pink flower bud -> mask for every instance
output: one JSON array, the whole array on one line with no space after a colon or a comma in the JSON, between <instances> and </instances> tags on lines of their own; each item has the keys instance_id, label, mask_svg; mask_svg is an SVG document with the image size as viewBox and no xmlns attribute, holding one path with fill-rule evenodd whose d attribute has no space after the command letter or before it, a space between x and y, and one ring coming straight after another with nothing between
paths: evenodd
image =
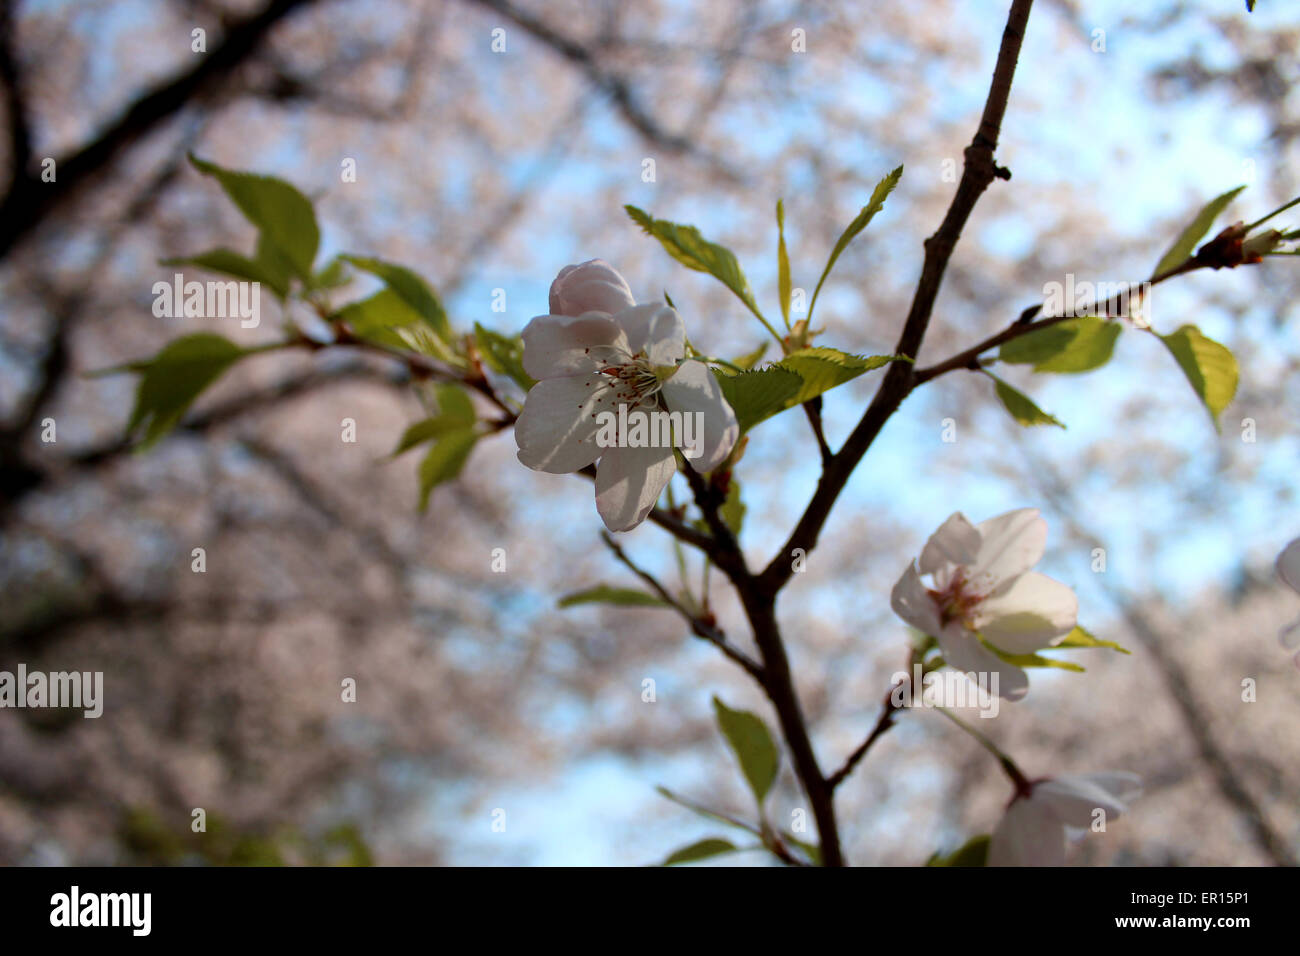
<instances>
[{"instance_id":1,"label":"pink flower bud","mask_svg":"<svg viewBox=\"0 0 1300 956\"><path fill-rule=\"evenodd\" d=\"M578 316L588 312L599 312L614 315L636 304L626 281L612 266L600 259L593 259L576 265L570 265L561 270L550 289L549 306L551 315Z\"/></svg>"}]
</instances>

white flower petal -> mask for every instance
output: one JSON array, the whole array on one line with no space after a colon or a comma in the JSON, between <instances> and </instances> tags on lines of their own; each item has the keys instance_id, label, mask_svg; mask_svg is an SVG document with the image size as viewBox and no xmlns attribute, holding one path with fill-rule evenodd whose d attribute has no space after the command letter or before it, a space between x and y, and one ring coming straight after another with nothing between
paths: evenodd
<instances>
[{"instance_id":1,"label":"white flower petal","mask_svg":"<svg viewBox=\"0 0 1300 956\"><path fill-rule=\"evenodd\" d=\"M997 596L988 598L979 605L975 623L985 640L1008 654L1029 653L1050 646L1053 641L1066 635L1076 626L1078 607L1077 597L1068 586L1040 573L1029 572L1015 579L1009 589Z\"/></svg>"},{"instance_id":2,"label":"white flower petal","mask_svg":"<svg viewBox=\"0 0 1300 956\"><path fill-rule=\"evenodd\" d=\"M970 565L975 561L981 543L980 532L958 511L951 515L929 539L921 552L919 566L920 574L934 574L941 571L948 565Z\"/></svg>"},{"instance_id":3,"label":"white flower petal","mask_svg":"<svg viewBox=\"0 0 1300 956\"><path fill-rule=\"evenodd\" d=\"M1108 822L1128 812L1127 803L1141 794L1141 781L1137 775L1126 772L1107 772L1103 773L1058 776L1035 784L1031 801L1042 806L1063 824L1084 829L1091 828L1095 809L1103 810Z\"/></svg>"},{"instance_id":4,"label":"white flower petal","mask_svg":"<svg viewBox=\"0 0 1300 956\"><path fill-rule=\"evenodd\" d=\"M598 423L594 414L609 404L600 400L603 389L596 389L590 379L580 376L541 380L529 391L514 430L517 443L519 460L529 468L555 474L575 472L595 461L602 453L595 440Z\"/></svg>"},{"instance_id":5,"label":"white flower petal","mask_svg":"<svg viewBox=\"0 0 1300 956\"><path fill-rule=\"evenodd\" d=\"M695 416L690 426L696 447L692 449L682 448L695 471L706 472L717 467L730 453L740 434L735 414L725 399L720 386L712 370L704 362L686 361L662 384L661 394L669 411Z\"/></svg>"},{"instance_id":6,"label":"white flower petal","mask_svg":"<svg viewBox=\"0 0 1300 956\"><path fill-rule=\"evenodd\" d=\"M609 530L617 532L630 530L640 524L652 508L675 471L676 466L672 448L651 448L617 447L606 449L597 467L596 500L598 511Z\"/></svg>"},{"instance_id":7,"label":"white flower petal","mask_svg":"<svg viewBox=\"0 0 1300 956\"><path fill-rule=\"evenodd\" d=\"M997 696L1010 701L1016 701L1024 697L1028 689L1028 677L1022 669L1002 659L979 642L975 635L967 631L958 624L954 623L934 634L946 664L965 674L974 674L975 682L987 688L990 694L994 691L992 675L997 674Z\"/></svg>"},{"instance_id":8,"label":"white flower petal","mask_svg":"<svg viewBox=\"0 0 1300 956\"><path fill-rule=\"evenodd\" d=\"M1289 543L1278 556L1276 564L1278 574L1285 583L1294 590L1300 593L1300 538L1296 538Z\"/></svg>"},{"instance_id":9,"label":"white flower petal","mask_svg":"<svg viewBox=\"0 0 1300 956\"><path fill-rule=\"evenodd\" d=\"M891 609L907 623L925 634L937 637L942 628L942 624L938 609L920 577L914 564L909 565L891 591Z\"/></svg>"},{"instance_id":10,"label":"white flower petal","mask_svg":"<svg viewBox=\"0 0 1300 956\"><path fill-rule=\"evenodd\" d=\"M987 862L989 866L1060 866L1064 864L1066 853L1066 838L1063 826L1033 799L1018 798L1008 808L992 835Z\"/></svg>"},{"instance_id":11,"label":"white flower petal","mask_svg":"<svg viewBox=\"0 0 1300 956\"><path fill-rule=\"evenodd\" d=\"M549 305L551 313L556 315L575 316L594 311L615 314L635 304L634 298L625 280L612 266L600 259L593 259L579 264L566 266L558 275L550 288Z\"/></svg>"},{"instance_id":12,"label":"white flower petal","mask_svg":"<svg viewBox=\"0 0 1300 956\"><path fill-rule=\"evenodd\" d=\"M633 354L643 351L652 364L667 366L676 364L685 354L685 332L684 325L677 311L665 305L651 303L627 308L613 317L625 332L630 350Z\"/></svg>"},{"instance_id":13,"label":"white flower petal","mask_svg":"<svg viewBox=\"0 0 1300 956\"><path fill-rule=\"evenodd\" d=\"M1027 508L1012 511L979 523L980 542L977 559L973 562L972 572L976 575L986 575L998 582L1009 582L1030 569L1041 559L1044 552L1047 533L1047 522L1041 518L1037 509Z\"/></svg>"},{"instance_id":14,"label":"white flower petal","mask_svg":"<svg viewBox=\"0 0 1300 956\"><path fill-rule=\"evenodd\" d=\"M581 315L539 315L524 326L524 371L539 381L545 378L558 378L563 375L585 375L608 363L614 354L630 355L622 328L613 318L602 312L587 312Z\"/></svg>"}]
</instances>

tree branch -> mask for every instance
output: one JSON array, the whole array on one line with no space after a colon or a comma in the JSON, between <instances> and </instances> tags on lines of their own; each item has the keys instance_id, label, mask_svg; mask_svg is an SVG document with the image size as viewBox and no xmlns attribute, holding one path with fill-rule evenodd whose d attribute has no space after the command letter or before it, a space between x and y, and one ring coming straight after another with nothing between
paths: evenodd
<instances>
[{"instance_id":1,"label":"tree branch","mask_svg":"<svg viewBox=\"0 0 1300 956\"><path fill-rule=\"evenodd\" d=\"M874 744L893 726L897 712L903 708L894 702L895 692L900 685L892 685L885 695L879 716L873 728L866 738L850 755L842 766L827 778L827 785L833 791L849 776ZM918 657L914 648L909 654L905 670L906 676L905 680L910 683L912 679L912 671ZM920 689L913 689L914 694Z\"/></svg>"},{"instance_id":2,"label":"tree branch","mask_svg":"<svg viewBox=\"0 0 1300 956\"><path fill-rule=\"evenodd\" d=\"M649 586L661 599L680 614L689 623L693 633L716 647L750 674L760 686L765 686L766 677L761 665L728 642L724 633L713 623L697 614L672 595L655 577L634 563L608 532L601 532L601 539L617 559Z\"/></svg>"},{"instance_id":3,"label":"tree branch","mask_svg":"<svg viewBox=\"0 0 1300 956\"><path fill-rule=\"evenodd\" d=\"M924 339L946 268L964 227L981 195L996 178L1009 178L1010 173L996 165L993 158L1007 104L1032 0L1014 0L1004 30L997 62L979 127L970 145L965 149L963 174L951 204L937 232L924 242L925 253L922 274L894 353L914 360ZM911 362L897 361L888 366L884 380L857 426L839 451L824 468L815 493L785 545L758 577L764 592L775 595L793 574L791 556L796 549L811 552L839 494L887 421L915 386L915 371Z\"/></svg>"},{"instance_id":4,"label":"tree branch","mask_svg":"<svg viewBox=\"0 0 1300 956\"><path fill-rule=\"evenodd\" d=\"M17 0L0 0L0 80L4 85L6 111L8 115L9 127L10 158L12 165L11 187L29 171L31 156L31 137L27 103L20 68L18 62L16 28Z\"/></svg>"},{"instance_id":5,"label":"tree branch","mask_svg":"<svg viewBox=\"0 0 1300 956\"><path fill-rule=\"evenodd\" d=\"M1043 309L1041 304L1026 308L1017 319L1001 331L950 358L915 372L913 380L913 389L954 369L978 369L978 359L984 353L1005 343L1023 336L1077 317L1098 313L1113 316L1122 308L1131 291L1132 286L1102 303L1093 302L1089 305L1072 309L1072 314L1046 317L1035 321L1034 317ZM1190 258L1184 265L1147 280L1146 285L1153 286L1174 277L1208 267L1208 264Z\"/></svg>"}]
</instances>

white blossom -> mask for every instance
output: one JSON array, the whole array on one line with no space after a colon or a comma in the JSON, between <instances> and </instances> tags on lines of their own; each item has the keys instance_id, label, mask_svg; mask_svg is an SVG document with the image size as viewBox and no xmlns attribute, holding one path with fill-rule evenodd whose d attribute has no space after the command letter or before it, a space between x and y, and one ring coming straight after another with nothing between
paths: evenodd
<instances>
[{"instance_id":1,"label":"white blossom","mask_svg":"<svg viewBox=\"0 0 1300 956\"><path fill-rule=\"evenodd\" d=\"M1042 558L1048 527L1035 508L1015 510L973 526L961 513L954 513L930 538L917 561L910 564L893 589L890 605L909 624L936 639L945 662L965 674L997 675L998 694L1012 701L1025 695L1029 680L1021 668L1002 659L994 649L1009 655L1028 654L1053 645L1076 627L1078 601L1070 587L1030 569Z\"/></svg>"},{"instance_id":2,"label":"white blossom","mask_svg":"<svg viewBox=\"0 0 1300 956\"><path fill-rule=\"evenodd\" d=\"M1141 794L1141 779L1129 772L1104 772L1091 774L1061 776L1028 783L1025 790L1013 799L992 835L987 862L989 866L1059 866L1064 864L1069 840L1095 828L1098 823L1105 825L1127 812L1129 803Z\"/></svg>"},{"instance_id":3,"label":"white blossom","mask_svg":"<svg viewBox=\"0 0 1300 956\"><path fill-rule=\"evenodd\" d=\"M711 369L703 362L685 359L685 329L676 309L657 304L636 305L622 275L599 259L564 268L550 288L550 314L533 318L523 331L523 367L537 382L529 392L515 429L519 461L536 470L555 474L576 472L597 461L596 498L598 512L610 531L628 531L644 520L677 468L672 443L603 446L597 440L601 413L671 413L700 422L701 429L686 452L694 469L707 473L728 457L739 435L738 423Z\"/></svg>"}]
</instances>

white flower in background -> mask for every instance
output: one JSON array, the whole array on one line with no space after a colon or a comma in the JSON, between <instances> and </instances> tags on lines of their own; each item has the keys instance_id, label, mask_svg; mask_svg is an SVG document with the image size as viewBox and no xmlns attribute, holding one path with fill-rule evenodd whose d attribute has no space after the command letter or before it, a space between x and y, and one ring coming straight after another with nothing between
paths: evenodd
<instances>
[{"instance_id":1,"label":"white flower in background","mask_svg":"<svg viewBox=\"0 0 1300 956\"><path fill-rule=\"evenodd\" d=\"M1289 543L1278 556L1276 566L1279 577L1290 587L1300 594L1300 538L1296 538ZM1279 631L1279 640L1287 651L1296 651L1295 664L1300 668L1300 620Z\"/></svg>"},{"instance_id":2,"label":"white flower in background","mask_svg":"<svg viewBox=\"0 0 1300 956\"><path fill-rule=\"evenodd\" d=\"M677 468L672 447L602 447L596 440L601 412L633 411L681 413L681 417L698 415L703 430L689 450L692 467L704 473L724 462L739 436L737 421L711 369L701 361L685 360L685 328L675 309L657 304L636 305L622 275L599 259L564 268L550 288L550 314L533 318L523 330L523 367L537 382L529 392L515 429L519 460L532 469L557 474L576 472L598 460L596 482L597 510L611 531L627 531L642 523Z\"/></svg>"},{"instance_id":3,"label":"white flower in background","mask_svg":"<svg viewBox=\"0 0 1300 956\"><path fill-rule=\"evenodd\" d=\"M1070 587L1030 569L1042 558L1048 527L1035 508L1015 510L973 526L961 513L954 513L930 538L917 561L910 565L892 590L891 607L907 623L936 639L945 662L961 672L997 676L997 694L1011 701L1023 697L1029 685L1024 670L1003 660L986 644L1011 655L1028 654L1052 645L1076 627L1078 601Z\"/></svg>"},{"instance_id":4,"label":"white flower in background","mask_svg":"<svg viewBox=\"0 0 1300 956\"><path fill-rule=\"evenodd\" d=\"M1125 771L1054 777L1029 783L1027 793L1018 794L1012 801L991 837L987 862L989 866L1059 866L1064 864L1069 839L1091 829L1099 819L1104 825L1127 812L1127 804L1141 794L1141 782L1137 775Z\"/></svg>"}]
</instances>

